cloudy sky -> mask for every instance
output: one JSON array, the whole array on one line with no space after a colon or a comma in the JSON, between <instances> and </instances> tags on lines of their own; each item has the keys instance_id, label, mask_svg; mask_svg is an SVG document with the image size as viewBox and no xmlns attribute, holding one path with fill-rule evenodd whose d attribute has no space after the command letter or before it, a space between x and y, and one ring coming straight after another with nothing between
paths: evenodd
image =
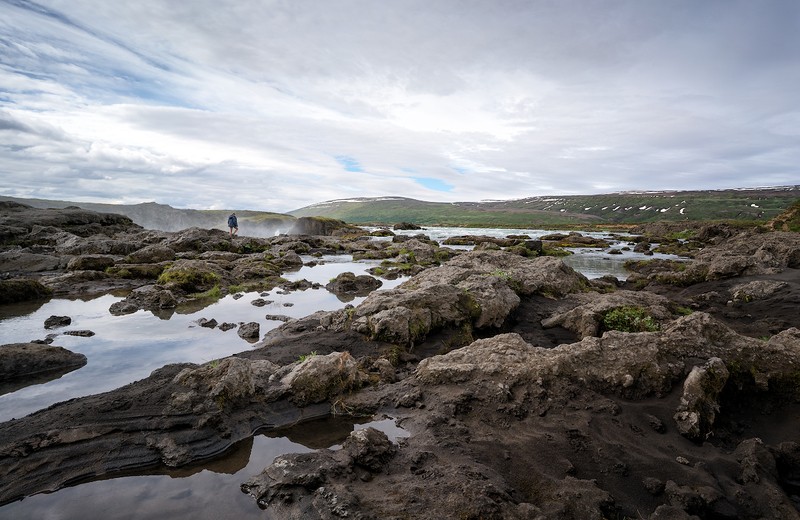
<instances>
[{"instance_id":1,"label":"cloudy sky","mask_svg":"<svg viewBox=\"0 0 800 520\"><path fill-rule=\"evenodd\" d=\"M335 198L396 195L436 201L469 201L637 190L749 187L800 183L800 0L193 0L189 3L170 0L0 0L0 195L125 204L153 201L183 208L227 208L284 211Z\"/></svg>"}]
</instances>

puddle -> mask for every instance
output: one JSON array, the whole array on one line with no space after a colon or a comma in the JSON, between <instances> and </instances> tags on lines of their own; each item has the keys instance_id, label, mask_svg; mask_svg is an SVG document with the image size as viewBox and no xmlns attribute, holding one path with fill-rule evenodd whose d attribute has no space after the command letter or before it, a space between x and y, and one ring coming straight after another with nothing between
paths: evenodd
<instances>
[{"instance_id":1,"label":"puddle","mask_svg":"<svg viewBox=\"0 0 800 520\"><path fill-rule=\"evenodd\" d=\"M250 477L258 474L278 456L288 453L303 453L323 448L338 449L352 431L370 426L385 432L392 441L408 435L390 418L385 417L372 421L359 423L343 418L329 418L303 423L294 427L253 437L237 443L218 459L179 469L157 468L149 472L145 470L136 475L124 476L89 482L50 493L37 495L0 507L0 518L52 520L83 520L87 518L101 518L105 520L143 520L166 519L174 520L221 519L278 519L266 510L261 510L253 498L240 491L240 485Z\"/></svg>"},{"instance_id":2,"label":"puddle","mask_svg":"<svg viewBox=\"0 0 800 520\"><path fill-rule=\"evenodd\" d=\"M53 380L23 388L0 396L0 421L19 418L60 401L111 390L148 376L154 370L170 363L202 363L221 358L252 348L251 344L240 338L235 329L225 331L200 327L196 322L201 318L214 319L219 323L259 322L261 338L268 331L281 325L283 321L267 319L267 315L281 315L296 318L305 317L319 310L337 310L349 303L357 306L365 297L341 299L323 288L281 294L278 288L262 297L258 292L250 292L237 299L229 295L194 312L182 311L159 317L146 310L122 316L112 316L108 309L114 303L121 300L122 296L106 295L88 300L53 299L43 304L7 305L0 306L0 344L23 342L45 338L49 333L59 333L53 344L87 356L87 365ZM353 261L349 254L336 257L323 257L324 264L303 268L283 275L290 280L306 279L324 285L341 272L349 271L365 275L368 268L379 265L378 261ZM44 322L50 315L71 316L72 322L69 326L52 330L44 330ZM96 334L90 338L64 335L64 331L89 329ZM391 288L402 283L402 279L384 280L381 289ZM250 303L259 298L271 300L270 304L259 307Z\"/></svg>"}]
</instances>

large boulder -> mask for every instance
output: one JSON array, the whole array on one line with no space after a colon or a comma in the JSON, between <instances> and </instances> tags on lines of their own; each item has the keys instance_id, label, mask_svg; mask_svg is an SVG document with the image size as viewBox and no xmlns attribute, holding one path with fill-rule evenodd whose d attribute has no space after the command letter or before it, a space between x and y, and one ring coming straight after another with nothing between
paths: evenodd
<instances>
[{"instance_id":1,"label":"large boulder","mask_svg":"<svg viewBox=\"0 0 800 520\"><path fill-rule=\"evenodd\" d=\"M197 413L201 410L207 413L228 409L246 404L259 389L269 388L269 378L278 370L278 366L266 360L248 360L233 357L208 363L196 368L185 368L174 377L173 382L182 389L173 394L168 407L170 412ZM273 388L272 400L281 396L285 390L280 388Z\"/></svg>"},{"instance_id":2,"label":"large boulder","mask_svg":"<svg viewBox=\"0 0 800 520\"><path fill-rule=\"evenodd\" d=\"M373 474L383 471L397 452L397 448L383 432L370 427L352 432L344 442L341 450L320 452L313 454L290 454L278 456L260 475L252 477L242 484L242 490L255 498L261 507L270 506L270 510L279 514L281 518L360 518L358 503L343 489L326 490L324 486L329 475L346 474L357 474L362 481L371 480ZM321 489L314 499L308 499L307 490Z\"/></svg>"},{"instance_id":3,"label":"large boulder","mask_svg":"<svg viewBox=\"0 0 800 520\"><path fill-rule=\"evenodd\" d=\"M37 280L25 279L11 279L7 280L0 280L0 304L22 302L49 298L52 294L52 290L45 286Z\"/></svg>"},{"instance_id":4,"label":"large boulder","mask_svg":"<svg viewBox=\"0 0 800 520\"><path fill-rule=\"evenodd\" d=\"M718 398L729 377L729 372L721 358L712 357L702 366L695 366L686 378L679 406L674 416L679 432L687 438L697 441L703 441L711 433L716 415L719 411Z\"/></svg>"},{"instance_id":5,"label":"large boulder","mask_svg":"<svg viewBox=\"0 0 800 520\"><path fill-rule=\"evenodd\" d=\"M335 294L350 294L360 296L364 296L377 289L382 285L381 281L369 275L356 275L351 272L346 272L338 275L324 286L327 290Z\"/></svg>"},{"instance_id":6,"label":"large boulder","mask_svg":"<svg viewBox=\"0 0 800 520\"><path fill-rule=\"evenodd\" d=\"M19 250L12 250L0 252L0 262L3 272L31 273L55 270L63 267L65 261L56 255L35 253Z\"/></svg>"},{"instance_id":7,"label":"large boulder","mask_svg":"<svg viewBox=\"0 0 800 520\"><path fill-rule=\"evenodd\" d=\"M61 347L35 343L17 343L15 344L0 345L0 379L4 382L14 379L20 379L43 373L70 368L77 368L87 364L86 355L75 353Z\"/></svg>"},{"instance_id":8,"label":"large boulder","mask_svg":"<svg viewBox=\"0 0 800 520\"><path fill-rule=\"evenodd\" d=\"M103 271L110 267L114 266L115 262L113 257L102 255L80 255L72 258L67 265L67 269L73 271L82 270Z\"/></svg>"},{"instance_id":9,"label":"large boulder","mask_svg":"<svg viewBox=\"0 0 800 520\"><path fill-rule=\"evenodd\" d=\"M175 251L169 247L161 244L153 244L142 248L129 254L125 261L133 264L144 263L156 263L175 260L176 256Z\"/></svg>"},{"instance_id":10,"label":"large boulder","mask_svg":"<svg viewBox=\"0 0 800 520\"><path fill-rule=\"evenodd\" d=\"M315 217L302 217L298 218L289 231L289 234L304 235L338 235L350 233L361 233L365 231L361 228L348 224L343 221L331 218L314 216Z\"/></svg>"},{"instance_id":11,"label":"large boulder","mask_svg":"<svg viewBox=\"0 0 800 520\"><path fill-rule=\"evenodd\" d=\"M348 352L336 352L326 355L311 355L296 365L281 379L281 383L287 386L290 390L292 401L299 406L303 406L328 400L339 393L358 388L366 382L366 376L361 372L355 359Z\"/></svg>"},{"instance_id":12,"label":"large boulder","mask_svg":"<svg viewBox=\"0 0 800 520\"><path fill-rule=\"evenodd\" d=\"M187 293L200 293L211 289L216 285L218 285L225 275L226 271L216 263L202 260L189 260L183 259L177 261L163 271L159 278L157 283L168 289L181 291Z\"/></svg>"},{"instance_id":13,"label":"large boulder","mask_svg":"<svg viewBox=\"0 0 800 520\"><path fill-rule=\"evenodd\" d=\"M154 285L145 285L135 289L124 299L111 305L109 310L112 315L119 315L130 314L141 309L156 312L166 309L173 309L178 305L178 300L173 292L160 286Z\"/></svg>"}]
</instances>

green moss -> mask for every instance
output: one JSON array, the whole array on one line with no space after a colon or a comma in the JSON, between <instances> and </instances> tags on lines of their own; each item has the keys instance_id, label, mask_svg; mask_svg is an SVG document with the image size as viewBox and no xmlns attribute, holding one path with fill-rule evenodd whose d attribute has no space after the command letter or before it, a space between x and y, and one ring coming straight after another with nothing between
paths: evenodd
<instances>
[{"instance_id":1,"label":"green moss","mask_svg":"<svg viewBox=\"0 0 800 520\"><path fill-rule=\"evenodd\" d=\"M612 309L603 316L602 327L603 331L614 330L625 332L654 332L660 330L660 325L644 308L635 306L623 306Z\"/></svg>"},{"instance_id":2,"label":"green moss","mask_svg":"<svg viewBox=\"0 0 800 520\"><path fill-rule=\"evenodd\" d=\"M200 271L191 269L169 269L161 274L156 282L160 285L172 285L177 286L186 291L194 291L215 285L219 282L219 277L216 273Z\"/></svg>"},{"instance_id":3,"label":"green moss","mask_svg":"<svg viewBox=\"0 0 800 520\"><path fill-rule=\"evenodd\" d=\"M308 354L302 355L300 355L298 360L302 363L303 362L317 355L317 351L313 351Z\"/></svg>"},{"instance_id":4,"label":"green moss","mask_svg":"<svg viewBox=\"0 0 800 520\"><path fill-rule=\"evenodd\" d=\"M216 300L220 299L222 295L221 290L219 285L213 285L215 286L205 292L195 293L188 295L192 298L203 299L212 299Z\"/></svg>"},{"instance_id":5,"label":"green moss","mask_svg":"<svg viewBox=\"0 0 800 520\"><path fill-rule=\"evenodd\" d=\"M668 233L666 237L673 240L686 240L694 238L697 234L697 230L693 229L684 229L684 230L677 232Z\"/></svg>"}]
</instances>

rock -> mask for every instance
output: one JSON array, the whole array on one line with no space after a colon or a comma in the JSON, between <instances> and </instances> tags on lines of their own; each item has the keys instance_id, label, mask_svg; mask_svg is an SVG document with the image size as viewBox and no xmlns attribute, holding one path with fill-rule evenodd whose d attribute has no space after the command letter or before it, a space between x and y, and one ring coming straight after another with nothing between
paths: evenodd
<instances>
[{"instance_id":1,"label":"rock","mask_svg":"<svg viewBox=\"0 0 800 520\"><path fill-rule=\"evenodd\" d=\"M282 383L290 388L292 395L292 401L299 406L303 406L324 401L341 392L358 388L365 382L366 378L360 371L356 362L350 354L346 352L340 353L336 352L328 355L312 355L297 365L286 375L282 379Z\"/></svg>"},{"instance_id":2,"label":"rock","mask_svg":"<svg viewBox=\"0 0 800 520\"><path fill-rule=\"evenodd\" d=\"M172 394L169 410L173 412L198 410L198 406L207 411L212 411L244 405L255 393L257 388L269 386L269 377L278 371L277 365L265 360L252 361L234 357L204 364L197 368L187 368L181 371L174 377L173 383L182 386L182 391ZM286 391L282 388L273 389L274 398Z\"/></svg>"},{"instance_id":3,"label":"rock","mask_svg":"<svg viewBox=\"0 0 800 520\"><path fill-rule=\"evenodd\" d=\"M43 373L65 369L83 367L87 361L86 355L72 352L61 347L32 343L17 343L15 344L0 345L0 380L7 382L8 380L24 378Z\"/></svg>"},{"instance_id":4,"label":"rock","mask_svg":"<svg viewBox=\"0 0 800 520\"><path fill-rule=\"evenodd\" d=\"M211 289L216 285L218 285L225 275L223 268L216 264L208 261L198 260L188 260L182 259L177 261L163 271L157 283L166 289L181 291L185 293L200 293Z\"/></svg>"},{"instance_id":5,"label":"rock","mask_svg":"<svg viewBox=\"0 0 800 520\"><path fill-rule=\"evenodd\" d=\"M22 273L32 273L55 270L62 267L62 259L54 255L25 252L25 251L12 250L0 252L0 265L2 265L3 272Z\"/></svg>"},{"instance_id":6,"label":"rock","mask_svg":"<svg viewBox=\"0 0 800 520\"><path fill-rule=\"evenodd\" d=\"M115 303L110 306L109 310L112 315L130 314L140 309L149 310L154 312L164 309L174 309L177 305L177 300L172 291L156 285L146 285L135 289L123 300Z\"/></svg>"},{"instance_id":7,"label":"rock","mask_svg":"<svg viewBox=\"0 0 800 520\"><path fill-rule=\"evenodd\" d=\"M58 316L52 315L44 321L44 327L47 329L51 329L65 326L70 325L72 321L69 316Z\"/></svg>"},{"instance_id":8,"label":"rock","mask_svg":"<svg viewBox=\"0 0 800 520\"><path fill-rule=\"evenodd\" d=\"M232 251L236 246L231 243L228 232L217 229L201 229L196 227L192 227L175 233L167 235L161 245L167 247L177 253L192 252L219 251L217 252Z\"/></svg>"},{"instance_id":9,"label":"rock","mask_svg":"<svg viewBox=\"0 0 800 520\"><path fill-rule=\"evenodd\" d=\"M482 244L490 244L501 247L505 247L517 245L523 241L519 239L509 238L502 238L484 235L461 235L447 238L441 243L444 245L472 245L477 247ZM541 240L537 242L541 244Z\"/></svg>"},{"instance_id":10,"label":"rock","mask_svg":"<svg viewBox=\"0 0 800 520\"><path fill-rule=\"evenodd\" d=\"M664 395L670 391L673 384L684 376L683 360L720 358L723 362L747 366L747 371L772 384L791 384L793 366L800 366L800 339L794 331L779 335L765 344L759 340L738 335L706 314L697 312L679 319L661 332L634 334L609 331L600 338L587 337L577 343L546 349L531 346L517 334L500 334L490 338L480 339L463 348L422 360L417 367L417 378L426 384L458 383L475 378L499 380L512 386L523 380L546 381L556 377L566 377L598 391L617 393L629 396ZM723 377L722 367L715 361L709 365L713 374ZM800 395L800 389L795 389L792 395ZM715 383L710 376L709 383Z\"/></svg>"},{"instance_id":11,"label":"rock","mask_svg":"<svg viewBox=\"0 0 800 520\"><path fill-rule=\"evenodd\" d=\"M569 310L557 313L542 321L542 326L546 328L560 326L572 331L580 338L591 336L598 336L604 332L603 321L606 314L613 309L624 307L634 307L643 309L646 315L650 316L658 322L666 322L674 317L671 310L675 305L667 298L652 293L637 291L627 291L621 290L605 294L577 294L569 297L570 301L579 304Z\"/></svg>"},{"instance_id":12,"label":"rock","mask_svg":"<svg viewBox=\"0 0 800 520\"><path fill-rule=\"evenodd\" d=\"M352 329L375 339L409 347L423 340L433 331L446 327L461 327L465 324L479 328L499 327L519 303L520 296L537 293L556 297L588 287L588 281L558 259L546 257L531 259L500 251L474 251L459 256L440 266L423 271L394 290L372 292L356 309L353 315Z\"/></svg>"},{"instance_id":13,"label":"rock","mask_svg":"<svg viewBox=\"0 0 800 520\"><path fill-rule=\"evenodd\" d=\"M590 247L605 248L609 247L608 242L602 239L583 235L578 232L570 232L569 234L555 233L542 236L539 238L544 242L549 242L551 247Z\"/></svg>"},{"instance_id":14,"label":"rock","mask_svg":"<svg viewBox=\"0 0 800 520\"><path fill-rule=\"evenodd\" d=\"M14 303L28 301L38 300L47 298L53 293L50 289L46 287L38 281L26 279L12 279L8 280L0 280L0 304Z\"/></svg>"},{"instance_id":15,"label":"rock","mask_svg":"<svg viewBox=\"0 0 800 520\"><path fill-rule=\"evenodd\" d=\"M257 341L260 336L260 325L256 322L249 322L241 324L240 325L237 332L240 337L246 340L251 341Z\"/></svg>"},{"instance_id":16,"label":"rock","mask_svg":"<svg viewBox=\"0 0 800 520\"><path fill-rule=\"evenodd\" d=\"M212 318L212 319L201 318L197 320L197 324L201 327L207 328L211 328L211 329L215 328L218 324L216 320Z\"/></svg>"},{"instance_id":17,"label":"rock","mask_svg":"<svg viewBox=\"0 0 800 520\"><path fill-rule=\"evenodd\" d=\"M251 304L252 305L258 307L262 307L269 304L274 303L272 300L266 300L262 298L258 298L250 302Z\"/></svg>"},{"instance_id":18,"label":"rock","mask_svg":"<svg viewBox=\"0 0 800 520\"><path fill-rule=\"evenodd\" d=\"M363 233L363 229L346 223L343 221L330 218L320 217L299 217L290 229L289 234L300 235L339 235L349 233Z\"/></svg>"},{"instance_id":19,"label":"rock","mask_svg":"<svg viewBox=\"0 0 800 520\"><path fill-rule=\"evenodd\" d=\"M64 335L84 337L91 337L95 335L96 334L92 331L83 329L85 330L74 330L64 331L63 333Z\"/></svg>"},{"instance_id":20,"label":"rock","mask_svg":"<svg viewBox=\"0 0 800 520\"><path fill-rule=\"evenodd\" d=\"M176 254L174 250L162 244L151 244L131 253L126 257L126 262L134 264L147 263L156 263L172 261L176 259Z\"/></svg>"},{"instance_id":21,"label":"rock","mask_svg":"<svg viewBox=\"0 0 800 520\"><path fill-rule=\"evenodd\" d=\"M364 296L378 288L382 285L381 281L369 275L356 275L351 272L345 272L338 275L325 286L327 290L335 294L351 294L359 296Z\"/></svg>"},{"instance_id":22,"label":"rock","mask_svg":"<svg viewBox=\"0 0 800 520\"><path fill-rule=\"evenodd\" d=\"M684 382L684 388L678 408L674 416L679 432L686 437L695 441L703 441L711 432L716 415L719 410L718 397L728 379L729 373L723 361L716 357L712 357L701 367L694 367Z\"/></svg>"},{"instance_id":23,"label":"rock","mask_svg":"<svg viewBox=\"0 0 800 520\"><path fill-rule=\"evenodd\" d=\"M739 276L766 275L779 272L786 268L800 268L800 234L783 232L763 233L755 235L751 232L745 232L698 251L692 261L676 270L667 270L650 276L663 283L686 286L706 281L722 280Z\"/></svg>"},{"instance_id":24,"label":"rock","mask_svg":"<svg viewBox=\"0 0 800 520\"><path fill-rule=\"evenodd\" d=\"M291 321L293 318L290 317L285 315L281 315L267 314L269 315L265 315L265 319L270 320L276 321L287 322Z\"/></svg>"},{"instance_id":25,"label":"rock","mask_svg":"<svg viewBox=\"0 0 800 520\"><path fill-rule=\"evenodd\" d=\"M748 302L770 298L776 293L783 289L787 288L789 284L785 282L768 280L759 280L733 286L730 290L734 302L735 301Z\"/></svg>"},{"instance_id":26,"label":"rock","mask_svg":"<svg viewBox=\"0 0 800 520\"><path fill-rule=\"evenodd\" d=\"M395 230L419 230L424 229L420 226L409 222L402 222L394 225L393 228Z\"/></svg>"},{"instance_id":27,"label":"rock","mask_svg":"<svg viewBox=\"0 0 800 520\"><path fill-rule=\"evenodd\" d=\"M223 331L227 331L236 328L237 326L236 324L228 322L222 322L224 323L220 324L218 328Z\"/></svg>"},{"instance_id":28,"label":"rock","mask_svg":"<svg viewBox=\"0 0 800 520\"><path fill-rule=\"evenodd\" d=\"M114 258L102 255L83 255L72 258L67 265L67 270L79 270L102 271L110 267L114 266L115 262Z\"/></svg>"},{"instance_id":29,"label":"rock","mask_svg":"<svg viewBox=\"0 0 800 520\"><path fill-rule=\"evenodd\" d=\"M366 481L371 480L370 474L380 471L395 455L397 449L382 432L371 427L354 431L344 442L341 450L334 452L327 451L314 454L292 454L279 456L260 475L251 478L241 486L242 490L254 497L262 507L274 506L284 519L290 514L281 510L282 506L290 505L294 508L300 505L302 518L323 518L346 517L361 518L357 504L350 500L346 491L333 486L324 486L330 475L346 473L354 473ZM308 500L310 493L314 498Z\"/></svg>"}]
</instances>

